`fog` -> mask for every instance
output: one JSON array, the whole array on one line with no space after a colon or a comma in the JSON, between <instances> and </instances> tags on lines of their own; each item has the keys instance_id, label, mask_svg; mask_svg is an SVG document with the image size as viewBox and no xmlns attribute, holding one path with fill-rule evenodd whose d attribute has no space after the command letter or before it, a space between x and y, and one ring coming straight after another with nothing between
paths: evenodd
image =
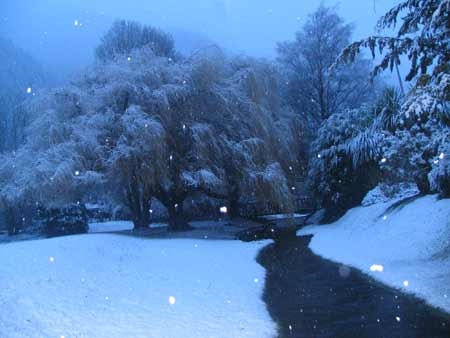
<instances>
[{"instance_id":1,"label":"fog","mask_svg":"<svg viewBox=\"0 0 450 338\"><path fill-rule=\"evenodd\" d=\"M171 32L176 39L177 49L187 53L196 48L215 42L231 53L244 53L252 56L272 58L276 56L275 48L277 42L291 39L304 22L308 14L315 10L319 3L315 1L289 0L280 1L266 0L193 0L188 1L170 0L135 0L123 1L101 0L28 0L8 1L2 0L0 6L0 35L10 39L17 45L24 49L62 78L68 74L89 64L93 59L93 50L102 36L116 18L135 20L155 26ZM338 4L333 0L324 1L324 5L337 5L339 12L346 20L355 24L355 39L373 33L377 18L399 0L343 0Z\"/></svg>"}]
</instances>

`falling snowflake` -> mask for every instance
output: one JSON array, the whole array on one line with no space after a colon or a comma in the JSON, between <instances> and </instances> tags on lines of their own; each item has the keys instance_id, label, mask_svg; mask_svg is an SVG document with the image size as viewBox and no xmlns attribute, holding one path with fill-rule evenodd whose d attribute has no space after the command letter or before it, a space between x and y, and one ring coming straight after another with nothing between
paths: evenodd
<instances>
[{"instance_id":1,"label":"falling snowflake","mask_svg":"<svg viewBox=\"0 0 450 338\"><path fill-rule=\"evenodd\" d=\"M404 287L408 287L409 286L409 282L410 281L407 280L403 281L403 283Z\"/></svg>"},{"instance_id":2,"label":"falling snowflake","mask_svg":"<svg viewBox=\"0 0 450 338\"><path fill-rule=\"evenodd\" d=\"M224 206L220 208L220 212L224 214L226 214L228 211L226 206Z\"/></svg>"},{"instance_id":3,"label":"falling snowflake","mask_svg":"<svg viewBox=\"0 0 450 338\"><path fill-rule=\"evenodd\" d=\"M74 26L76 26L76 27L80 25L79 21L78 20L74 20L74 24L73 22Z\"/></svg>"},{"instance_id":4,"label":"falling snowflake","mask_svg":"<svg viewBox=\"0 0 450 338\"><path fill-rule=\"evenodd\" d=\"M29 95L30 94L32 93L32 88L30 87L28 87L26 91Z\"/></svg>"},{"instance_id":5,"label":"falling snowflake","mask_svg":"<svg viewBox=\"0 0 450 338\"><path fill-rule=\"evenodd\" d=\"M384 270L384 269L383 265L375 264L370 267L370 271L375 272L383 272Z\"/></svg>"},{"instance_id":6,"label":"falling snowflake","mask_svg":"<svg viewBox=\"0 0 450 338\"><path fill-rule=\"evenodd\" d=\"M176 298L174 296L170 296L168 300L169 300L169 304L172 305L174 305L176 302Z\"/></svg>"},{"instance_id":7,"label":"falling snowflake","mask_svg":"<svg viewBox=\"0 0 450 338\"><path fill-rule=\"evenodd\" d=\"M401 318L397 316L395 318L397 322L400 322L401 320Z\"/></svg>"}]
</instances>

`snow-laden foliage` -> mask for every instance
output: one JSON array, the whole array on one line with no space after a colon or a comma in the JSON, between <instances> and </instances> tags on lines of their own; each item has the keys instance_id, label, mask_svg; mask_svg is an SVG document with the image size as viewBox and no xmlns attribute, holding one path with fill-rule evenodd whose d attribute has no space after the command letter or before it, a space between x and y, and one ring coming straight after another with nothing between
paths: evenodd
<instances>
[{"instance_id":1,"label":"snow-laden foliage","mask_svg":"<svg viewBox=\"0 0 450 338\"><path fill-rule=\"evenodd\" d=\"M450 197L450 134L448 131L444 136L443 134L438 151L437 156L434 157L432 169L428 175L430 181L431 189L440 193L445 197Z\"/></svg>"},{"instance_id":2,"label":"snow-laden foliage","mask_svg":"<svg viewBox=\"0 0 450 338\"><path fill-rule=\"evenodd\" d=\"M149 47L156 55L160 56L173 57L175 52L174 49L174 41L171 35L153 27L146 25L142 25L137 22L122 20L117 20L110 29L104 36L101 43L97 48L95 52L97 58L102 61L106 61L115 58L119 55L125 55L128 57L131 52L135 49L139 49L145 46Z\"/></svg>"},{"instance_id":3,"label":"snow-laden foliage","mask_svg":"<svg viewBox=\"0 0 450 338\"><path fill-rule=\"evenodd\" d=\"M0 194L14 200L11 189L33 201L49 206L58 199L61 203L94 200L100 195L126 206L131 212L135 226L146 226L150 220L151 201L156 198L167 208L172 229L184 228L183 202L192 195L204 194L229 201L231 211L238 213L245 196L254 196L254 201L261 205L261 210L275 209L280 211L290 209L292 196L288 181L296 179L292 171L296 157L289 154L290 149L296 149L290 113L282 104L278 97L279 77L275 69L267 63L248 58L227 58L218 48L208 48L186 59L159 56L151 46L146 45L97 64L78 76L69 86L38 95L28 106L32 122L28 125L26 144L14 155L8 156L8 163L15 163L15 176L0 189ZM23 162L18 162L17 156L23 157Z\"/></svg>"},{"instance_id":4,"label":"snow-laden foliage","mask_svg":"<svg viewBox=\"0 0 450 338\"><path fill-rule=\"evenodd\" d=\"M369 48L374 58L378 51L382 56L382 60L374 71L375 75L388 68L392 71L395 65L400 64L401 56L406 54L410 62L410 70L406 78L409 82L418 75L428 74L430 67L434 75L438 75L442 71L449 71L450 49L450 0L407 0L401 2L393 8L380 19L378 25L380 30L396 28L398 21L402 20L397 30L397 36L393 37L387 36L372 36L352 44L343 51L340 57L341 61L353 61L363 48Z\"/></svg>"},{"instance_id":5,"label":"snow-laden foliage","mask_svg":"<svg viewBox=\"0 0 450 338\"><path fill-rule=\"evenodd\" d=\"M362 206L367 206L379 203L385 203L389 201L396 200L401 200L418 195L419 191L415 184L407 183L391 184L381 183L373 189L368 192L361 203Z\"/></svg>"},{"instance_id":6,"label":"snow-laden foliage","mask_svg":"<svg viewBox=\"0 0 450 338\"><path fill-rule=\"evenodd\" d=\"M374 127L378 129L385 130L392 132L395 130L395 126L397 117L397 114L400 110L403 102L403 98L400 92L394 87L386 87L382 92L376 103L375 108L376 113L377 117Z\"/></svg>"},{"instance_id":7,"label":"snow-laden foliage","mask_svg":"<svg viewBox=\"0 0 450 338\"><path fill-rule=\"evenodd\" d=\"M386 133L383 142L383 155L385 159L382 164L386 181L412 181L417 184L421 192L426 193L437 191L447 194L445 186L449 183L445 171L445 156L448 149L449 138L448 115L449 104L450 76L444 73L424 85L418 84L408 97L395 117L394 131Z\"/></svg>"},{"instance_id":8,"label":"snow-laden foliage","mask_svg":"<svg viewBox=\"0 0 450 338\"><path fill-rule=\"evenodd\" d=\"M348 207L358 204L364 194L379 182L388 186L397 186L403 183L415 184L421 193L439 192L445 196L449 196L449 170L447 157L450 132L447 124L449 83L448 74L442 74L424 85L417 85L403 102L396 92L388 88L374 107L365 112L357 111L352 114L340 114L330 117L319 131L319 136L314 144L313 153L314 159L311 166L310 175L314 190L325 207L331 209L336 205ZM346 186L352 187L346 191Z\"/></svg>"},{"instance_id":9,"label":"snow-laden foliage","mask_svg":"<svg viewBox=\"0 0 450 338\"><path fill-rule=\"evenodd\" d=\"M417 80L409 94L404 99L392 89L387 89L374 108L375 116L370 127L347 144L347 151L342 151L342 145L338 146L319 137L318 141L322 140L322 147L316 147L315 151L329 161L322 171L313 166L313 177L321 176L316 173L331 171L339 163L337 154L352 154L354 168L361 168L361 164L371 159L377 162L382 174L377 177L383 184L394 185L400 183L414 183L422 193L439 192L445 196L449 196L449 170L447 157L449 140L450 90L449 37L450 28L449 23L450 2L446 0L436 1L409 0L402 2L387 13L379 22L380 28L393 28L400 19L401 23L396 37L371 37L352 44L343 51L338 61L355 61L362 47L369 47L374 57L377 50L382 56L382 61L374 70L375 75L386 68L392 69L399 64L401 55L407 54L411 62L411 68L406 80ZM343 174L340 170L321 181L316 190L340 196L338 187L331 187L332 183ZM346 135L340 135L328 125L327 130L340 140L340 145L347 140ZM365 174L374 176L371 172Z\"/></svg>"},{"instance_id":10,"label":"snow-laden foliage","mask_svg":"<svg viewBox=\"0 0 450 338\"><path fill-rule=\"evenodd\" d=\"M354 64L331 68L342 49L349 44L353 29L352 25L346 23L338 14L335 8L326 7L322 4L308 19L302 29L297 33L294 41L283 42L278 45L279 60L286 75L285 96L288 102L303 119L316 126L333 113L340 112L350 108L357 108L362 104L373 100L375 85L369 81L371 64L368 60L360 58Z\"/></svg>"},{"instance_id":11,"label":"snow-laden foliage","mask_svg":"<svg viewBox=\"0 0 450 338\"><path fill-rule=\"evenodd\" d=\"M381 154L380 141L381 137L379 133L373 126L375 118L374 110L369 108L357 110L351 110L341 113L334 114L327 120L323 124L319 130L317 139L313 143L309 174L310 185L321 206L327 208L331 216L339 215L343 211L360 203L366 193L376 185L379 174L378 169L378 163Z\"/></svg>"},{"instance_id":12,"label":"snow-laden foliage","mask_svg":"<svg viewBox=\"0 0 450 338\"><path fill-rule=\"evenodd\" d=\"M247 196L243 196L243 204L254 210L250 211L257 214L266 213L276 213L280 211L293 211L293 201L291 197L291 192L285 175L279 163L272 163L262 170L254 172L249 172L249 177L245 182L248 186L247 190L252 192L249 200Z\"/></svg>"}]
</instances>

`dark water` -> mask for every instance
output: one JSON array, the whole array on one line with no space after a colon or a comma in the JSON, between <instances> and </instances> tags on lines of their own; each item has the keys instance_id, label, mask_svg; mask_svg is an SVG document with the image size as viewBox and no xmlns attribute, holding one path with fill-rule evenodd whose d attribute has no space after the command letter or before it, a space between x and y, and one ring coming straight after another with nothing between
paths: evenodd
<instances>
[{"instance_id":1,"label":"dark water","mask_svg":"<svg viewBox=\"0 0 450 338\"><path fill-rule=\"evenodd\" d=\"M450 315L438 311L428 306L422 301L384 286L357 271L323 259L313 254L308 245L311 237L300 237L270 245L262 250L258 258L259 263L263 265L267 272L264 300L272 317L279 325L279 338L301 337L314 338L328 337L353 338L450 338Z\"/></svg>"}]
</instances>

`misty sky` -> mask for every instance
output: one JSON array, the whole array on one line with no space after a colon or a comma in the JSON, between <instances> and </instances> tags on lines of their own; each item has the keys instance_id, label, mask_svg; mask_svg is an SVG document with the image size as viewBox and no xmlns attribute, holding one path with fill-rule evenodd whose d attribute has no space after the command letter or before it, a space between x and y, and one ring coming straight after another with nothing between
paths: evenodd
<instances>
[{"instance_id":1,"label":"misty sky","mask_svg":"<svg viewBox=\"0 0 450 338\"><path fill-rule=\"evenodd\" d=\"M173 0L129 0L125 1L103 0L0 0L0 35L8 38L29 52L48 67L62 74L66 74L90 63L93 57L93 49L115 18L131 19L162 28L174 34L179 49L184 50L211 42L216 42L230 52L243 53L259 57L274 57L276 42L291 39L304 22L308 14L317 8L319 1L293 0L192 0L187 1ZM374 27L378 17L399 1L395 0L341 0L338 5L339 13L347 20L356 24L355 39L374 33ZM325 5L337 5L337 1L325 0Z\"/></svg>"}]
</instances>

